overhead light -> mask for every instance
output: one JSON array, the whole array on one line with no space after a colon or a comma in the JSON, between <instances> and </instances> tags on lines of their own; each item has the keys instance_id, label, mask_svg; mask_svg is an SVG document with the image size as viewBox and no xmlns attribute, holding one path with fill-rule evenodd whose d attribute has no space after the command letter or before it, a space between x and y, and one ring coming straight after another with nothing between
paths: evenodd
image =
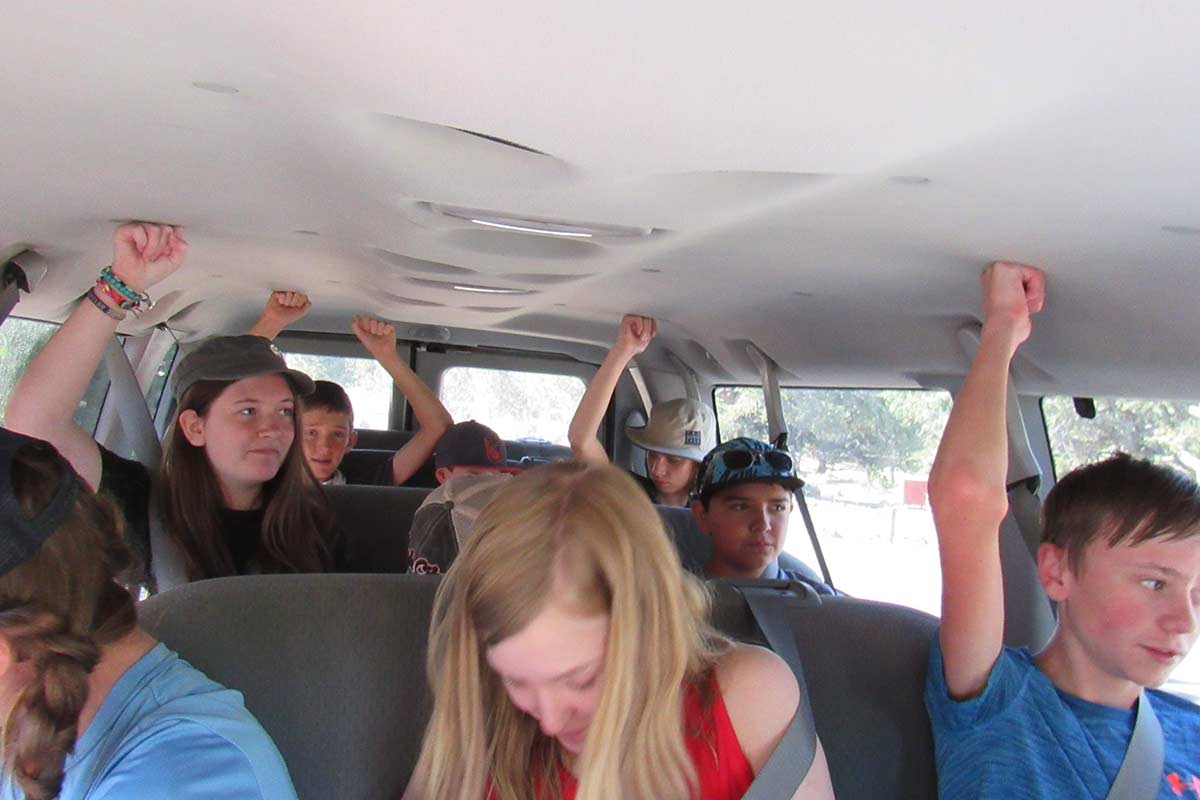
<instances>
[{"instance_id":1,"label":"overhead light","mask_svg":"<svg viewBox=\"0 0 1200 800\"><path fill-rule=\"evenodd\" d=\"M647 236L653 232L652 228L574 222L534 217L525 217L493 211L429 204L430 210L443 216L485 227L513 232L576 239L607 238L639 238Z\"/></svg>"},{"instance_id":2,"label":"overhead light","mask_svg":"<svg viewBox=\"0 0 1200 800\"><path fill-rule=\"evenodd\" d=\"M594 234L588 231L561 229L554 229L546 227L536 227L528 225L521 225L482 218L471 218L469 221L475 224L489 227L518 232L549 235L565 237L592 238Z\"/></svg>"},{"instance_id":3,"label":"overhead light","mask_svg":"<svg viewBox=\"0 0 1200 800\"><path fill-rule=\"evenodd\" d=\"M1165 232L1182 235L1195 235L1200 236L1200 227L1177 225L1166 225L1161 228Z\"/></svg>"},{"instance_id":4,"label":"overhead light","mask_svg":"<svg viewBox=\"0 0 1200 800\"><path fill-rule=\"evenodd\" d=\"M212 92L220 94L233 95L239 93L239 89L230 85L213 82L198 81L191 84L195 89Z\"/></svg>"},{"instance_id":5,"label":"overhead light","mask_svg":"<svg viewBox=\"0 0 1200 800\"><path fill-rule=\"evenodd\" d=\"M466 284L452 284L453 289L459 291L484 294L501 295L524 295L533 294L533 291L525 289L498 287Z\"/></svg>"}]
</instances>

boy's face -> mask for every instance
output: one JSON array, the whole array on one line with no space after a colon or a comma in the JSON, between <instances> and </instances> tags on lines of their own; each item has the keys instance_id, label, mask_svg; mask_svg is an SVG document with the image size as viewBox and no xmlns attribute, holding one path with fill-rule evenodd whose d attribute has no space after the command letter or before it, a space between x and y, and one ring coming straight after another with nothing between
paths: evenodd
<instances>
[{"instance_id":1,"label":"boy's face","mask_svg":"<svg viewBox=\"0 0 1200 800\"><path fill-rule=\"evenodd\" d=\"M318 481L328 480L337 470L346 452L354 446L356 434L352 429L349 415L326 408L314 408L302 411L301 418L302 441L305 457L311 471Z\"/></svg>"},{"instance_id":2,"label":"boy's face","mask_svg":"<svg viewBox=\"0 0 1200 800\"><path fill-rule=\"evenodd\" d=\"M777 558L785 543L792 500L791 492L779 484L759 483L746 483L713 493L706 510L700 501L693 501L692 509L700 528L712 538L713 554L707 570L713 577L736 577L757 578L772 561Z\"/></svg>"},{"instance_id":3,"label":"boy's face","mask_svg":"<svg viewBox=\"0 0 1200 800\"><path fill-rule=\"evenodd\" d=\"M1171 541L1156 538L1139 544L1110 547L1101 540L1088 545L1078 571L1067 568L1060 548L1044 543L1039 551L1039 572L1050 599L1059 602L1059 636L1065 637L1068 651L1078 654L1079 679L1099 693L1118 690L1129 683L1153 687L1162 684L1190 650L1196 640L1200 618L1200 537Z\"/></svg>"}]
</instances>

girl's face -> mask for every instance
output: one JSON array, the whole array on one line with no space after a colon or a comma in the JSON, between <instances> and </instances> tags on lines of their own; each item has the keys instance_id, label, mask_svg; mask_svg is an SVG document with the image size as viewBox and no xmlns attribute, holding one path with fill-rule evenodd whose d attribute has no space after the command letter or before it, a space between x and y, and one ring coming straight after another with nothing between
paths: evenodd
<instances>
[{"instance_id":1,"label":"girl's face","mask_svg":"<svg viewBox=\"0 0 1200 800\"><path fill-rule=\"evenodd\" d=\"M537 720L544 735L555 738L569 754L577 755L583 751L588 729L602 693L609 614L583 616L566 610L552 600L525 628L487 650L486 657L489 665L501 680L512 703L520 710Z\"/></svg>"},{"instance_id":2,"label":"girl's face","mask_svg":"<svg viewBox=\"0 0 1200 800\"><path fill-rule=\"evenodd\" d=\"M243 379L230 384L212 403L204 417L191 410L180 413L179 421L184 434L192 445L202 447L229 502L248 491L258 492L263 484L277 474L295 439L295 399L291 387L281 374L270 374Z\"/></svg>"},{"instance_id":3,"label":"girl's face","mask_svg":"<svg viewBox=\"0 0 1200 800\"><path fill-rule=\"evenodd\" d=\"M688 491L694 482L699 466L699 462L679 456L675 456L654 452L646 452L646 468L648 477L652 480L660 493L664 495L673 495Z\"/></svg>"}]
</instances>

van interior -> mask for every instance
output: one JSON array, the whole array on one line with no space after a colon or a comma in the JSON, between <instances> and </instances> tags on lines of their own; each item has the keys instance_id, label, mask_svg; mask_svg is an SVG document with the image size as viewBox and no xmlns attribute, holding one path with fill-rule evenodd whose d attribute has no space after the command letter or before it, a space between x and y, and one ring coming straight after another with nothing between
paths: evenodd
<instances>
[{"instance_id":1,"label":"van interior","mask_svg":"<svg viewBox=\"0 0 1200 800\"><path fill-rule=\"evenodd\" d=\"M156 289L152 310L126 319L77 416L110 448L145 458L172 419L168 378L179 353L206 335L247 331L274 289L306 292L314 309L276 340L292 366L348 386L361 433L347 463L369 468L412 436L416 420L348 330L356 313L394 321L401 353L455 416L493 425L520 466L569 457L565 426L627 312L656 318L659 334L620 380L599 436L616 464L644 472L644 455L622 434L660 400L690 396L713 406L721 437L789 435L814 524L793 518L787 551L845 594L814 600L791 619L838 797L935 798L932 745L920 693L940 601L940 575L924 483L951 402L979 339L979 272L997 258L1044 268L1049 301L1014 364L1009 383L1010 511L1002 532L1008 643L1038 648L1055 622L1034 570L1039 501L1069 467L1122 448L1195 474L1200 470L1200 314L1200 148L1200 14L1183 2L1143 8L1021 1L993 7L936 0L915 5L757 1L734 9L672 3L453 5L283 3L60 3L0 2L0 284L0 410L24 364L108 264L112 227L130 219L185 225L188 263ZM344 487L329 492L364 575L231 577L164 592L143 602L146 625L208 674L238 689L280 746L303 798L398 797L413 766L429 705L423 659L435 578L405 574L406 521L434 483L430 466L402 488ZM763 641L738 587L714 583L720 628L747 641ZM1200 659L1193 654L1167 687L1200 701ZM676 542L695 541L686 521L663 513Z\"/></svg>"}]
</instances>

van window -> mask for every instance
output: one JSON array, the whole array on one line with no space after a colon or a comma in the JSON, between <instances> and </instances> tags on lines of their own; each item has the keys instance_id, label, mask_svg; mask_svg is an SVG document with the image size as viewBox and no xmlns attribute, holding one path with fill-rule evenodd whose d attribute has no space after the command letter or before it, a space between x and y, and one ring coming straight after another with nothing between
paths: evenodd
<instances>
[{"instance_id":1,"label":"van window","mask_svg":"<svg viewBox=\"0 0 1200 800\"><path fill-rule=\"evenodd\" d=\"M168 377L178 352L178 343L171 345L155 372L154 377L145 392L145 398L152 417L157 416L157 411L162 397L166 389Z\"/></svg>"},{"instance_id":2,"label":"van window","mask_svg":"<svg viewBox=\"0 0 1200 800\"><path fill-rule=\"evenodd\" d=\"M805 495L835 586L854 596L902 604L939 615L941 582L935 531L927 497L927 478L951 405L951 397L945 391L783 388L781 394L790 443L800 476L806 481ZM761 387L723 386L713 392L722 439L747 436L766 440L768 431ZM796 512L789 524L787 550L815 567L802 517Z\"/></svg>"},{"instance_id":3,"label":"van window","mask_svg":"<svg viewBox=\"0 0 1200 800\"><path fill-rule=\"evenodd\" d=\"M342 386L350 398L353 407L355 427L361 428L385 430L390 428L390 415L393 392L393 381L384 368L372 358L323 355L304 353L286 352L286 360L289 367L303 371L315 380L325 380L335 382Z\"/></svg>"},{"instance_id":4,"label":"van window","mask_svg":"<svg viewBox=\"0 0 1200 800\"><path fill-rule=\"evenodd\" d=\"M0 423L3 423L7 403L16 382L32 358L50 338L57 328L57 324L13 317L8 317L0 327ZM94 433L97 425L101 408L109 386L109 381L105 365L102 360L88 386L74 416L75 421L85 430Z\"/></svg>"},{"instance_id":5,"label":"van window","mask_svg":"<svg viewBox=\"0 0 1200 800\"><path fill-rule=\"evenodd\" d=\"M567 430L586 388L584 380L571 375L469 367L451 367L442 372L438 397L456 422L473 419L490 427L503 439L511 440L526 439L541 440L560 445L568 445Z\"/></svg>"},{"instance_id":6,"label":"van window","mask_svg":"<svg viewBox=\"0 0 1200 800\"><path fill-rule=\"evenodd\" d=\"M1200 402L1181 400L1156 400L1129 398L1095 398L1096 415L1092 420L1077 415L1072 397L1051 396L1043 398L1042 407L1056 476L1061 476L1078 466L1100 460L1118 450L1176 468L1193 479L1200 479ZM1192 652L1177 668L1163 688L1186 696L1200 703L1200 648L1193 648Z\"/></svg>"}]
</instances>

